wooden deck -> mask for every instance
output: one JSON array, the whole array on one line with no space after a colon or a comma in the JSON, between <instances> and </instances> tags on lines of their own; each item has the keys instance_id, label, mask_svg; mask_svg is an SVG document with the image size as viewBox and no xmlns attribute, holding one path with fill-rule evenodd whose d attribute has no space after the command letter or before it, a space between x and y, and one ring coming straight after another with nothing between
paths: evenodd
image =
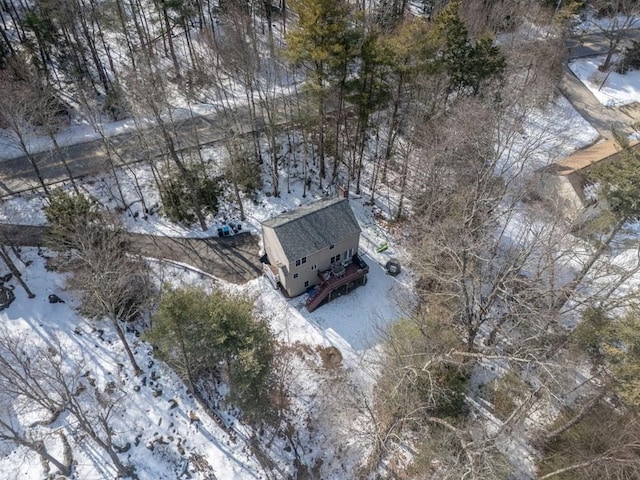
<instances>
[{"instance_id":1,"label":"wooden deck","mask_svg":"<svg viewBox=\"0 0 640 480\"><path fill-rule=\"evenodd\" d=\"M318 273L321 279L321 283L315 287L314 293L310 295L306 302L307 311L312 312L326 300L331 301L333 293L344 287L346 294L364 282L364 279L369 270L368 265L358 255L354 255L352 262L344 268L344 273L336 275L332 270L323 271Z\"/></svg>"}]
</instances>

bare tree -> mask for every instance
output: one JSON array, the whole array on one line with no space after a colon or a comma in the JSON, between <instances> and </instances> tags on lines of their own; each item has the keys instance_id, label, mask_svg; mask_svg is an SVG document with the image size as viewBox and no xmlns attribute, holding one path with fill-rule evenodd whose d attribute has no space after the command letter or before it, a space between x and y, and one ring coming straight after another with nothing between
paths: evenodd
<instances>
[{"instance_id":1,"label":"bare tree","mask_svg":"<svg viewBox=\"0 0 640 480\"><path fill-rule=\"evenodd\" d=\"M135 466L124 464L118 455L118 451L126 451L128 446L118 444L115 439L117 433L112 425L113 418L116 414L121 401L125 398L124 392L119 391L115 385L109 385L102 389L92 386L86 387L75 395L71 395L69 404L67 406L68 410L77 422L79 427L107 454L121 477L135 480L139 477L135 474Z\"/></svg>"},{"instance_id":2,"label":"bare tree","mask_svg":"<svg viewBox=\"0 0 640 480\"><path fill-rule=\"evenodd\" d=\"M50 426L59 418L66 408L69 398L68 392L59 388L59 380L65 375L70 388L75 388L77 377L64 373L65 368L60 346L56 339L52 339L49 348L37 345L33 338L27 335L18 335L3 327L0 331L0 400L4 406L0 411L0 440L10 442L27 448L41 456L46 471L49 463L54 465L62 475L70 476L72 465L72 452L63 429L50 430ZM63 460L59 460L49 450L47 444L57 434L63 446ZM25 418L29 418L30 424L25 424Z\"/></svg>"},{"instance_id":3,"label":"bare tree","mask_svg":"<svg viewBox=\"0 0 640 480\"><path fill-rule=\"evenodd\" d=\"M128 89L131 93L132 108L140 119L151 119L155 124L155 129L151 131L141 122L142 129L139 134L146 135L154 133L158 135L160 141L151 140L146 143L150 146L161 146L161 150L174 165L187 186L196 184L196 174L186 163L180 150L180 139L179 124L173 117L173 107L170 102L168 92L168 86L158 65L149 60L145 66L139 66L137 71L128 76ZM189 187L188 193L193 211L203 231L207 230L206 220L197 190Z\"/></svg>"},{"instance_id":4,"label":"bare tree","mask_svg":"<svg viewBox=\"0 0 640 480\"><path fill-rule=\"evenodd\" d=\"M636 27L640 22L640 4L635 0L595 0L590 2L595 9L599 17L606 17L607 22L596 21L591 22L601 34L607 39L608 43L607 55L603 64L599 67L603 72L609 69L613 56L616 52L621 42L630 30Z\"/></svg>"},{"instance_id":5,"label":"bare tree","mask_svg":"<svg viewBox=\"0 0 640 480\"><path fill-rule=\"evenodd\" d=\"M142 372L136 361L126 338L122 322L128 322L136 318L148 304L152 295L152 290L147 265L131 251L131 246L120 222L115 217L95 212L92 218L71 218L72 225L66 225L67 234L53 239L53 247L65 251L70 250L65 267L73 273L68 281L68 286L81 292L83 296L81 308L82 312L92 317L106 316L111 322L125 350L136 375Z\"/></svg>"},{"instance_id":6,"label":"bare tree","mask_svg":"<svg viewBox=\"0 0 640 480\"><path fill-rule=\"evenodd\" d=\"M61 344L54 338L49 338L47 346L40 344L29 335L16 335L3 328L0 333L0 395L13 410L0 417L0 439L10 441L34 451L66 475L70 474L72 462L71 450L64 431L59 428L51 432L49 428L62 414L69 413L82 431L88 435L110 458L119 474L124 477L137 478L133 467L125 465L117 455L119 450L124 450L124 446L117 445L114 439L116 432L112 425L112 418L124 395L113 383L100 390L86 375L84 358L68 358ZM60 461L49 452L45 440L53 434L58 434L63 445L65 459ZM39 419L27 426L22 425L19 419L21 415Z\"/></svg>"},{"instance_id":7,"label":"bare tree","mask_svg":"<svg viewBox=\"0 0 640 480\"><path fill-rule=\"evenodd\" d=\"M44 435L43 434L24 430L21 426L17 425L10 419L4 419L1 411L0 414L0 441L10 442L18 446L24 447L38 454L42 460L45 475L49 475L49 464L53 464L58 470L60 474L66 477L71 476L72 470L73 458L71 448L66 435L61 429L56 432L63 446L63 460L58 460L49 450L46 444L47 437L52 437L52 434Z\"/></svg>"}]
</instances>

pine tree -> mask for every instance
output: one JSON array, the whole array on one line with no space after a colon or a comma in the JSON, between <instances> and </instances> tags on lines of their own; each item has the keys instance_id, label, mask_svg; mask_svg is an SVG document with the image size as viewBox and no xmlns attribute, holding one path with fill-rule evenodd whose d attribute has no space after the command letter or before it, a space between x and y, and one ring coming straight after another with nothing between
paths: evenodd
<instances>
[{"instance_id":1,"label":"pine tree","mask_svg":"<svg viewBox=\"0 0 640 480\"><path fill-rule=\"evenodd\" d=\"M308 66L309 72L307 85L317 101L319 124L319 138L320 176L325 178L325 130L327 99L330 87L346 70L346 66L351 59L353 36L347 21L349 17L349 5L339 0L293 0L290 7L297 13L299 20L296 28L291 30L287 36L287 55L294 64Z\"/></svg>"},{"instance_id":2,"label":"pine tree","mask_svg":"<svg viewBox=\"0 0 640 480\"><path fill-rule=\"evenodd\" d=\"M613 215L620 221L625 221L640 218L640 151L629 143L627 139L619 135L615 135L616 140L620 144L621 150L614 160L602 162L594 167L588 175L600 185L599 197L605 199Z\"/></svg>"},{"instance_id":3,"label":"pine tree","mask_svg":"<svg viewBox=\"0 0 640 480\"><path fill-rule=\"evenodd\" d=\"M459 13L460 7L460 1L454 1L441 11L436 20L436 30L441 46L440 60L448 74L450 79L450 92L460 94L466 91L477 96L481 91L481 87L492 78L499 77L503 72L506 66L506 61L499 48L493 44L493 39L489 36L484 36L474 43L470 37L468 30Z\"/></svg>"},{"instance_id":4,"label":"pine tree","mask_svg":"<svg viewBox=\"0 0 640 480\"><path fill-rule=\"evenodd\" d=\"M154 317L152 328L146 336L157 348L159 357L165 360L185 378L191 388L197 391L197 379L220 368L226 368L231 384L231 399L249 415L255 414L259 416L268 410L267 394L271 378L271 369L274 352L275 340L267 322L253 316L253 303L250 299L232 296L219 291L208 294L199 289L188 288L174 290L168 289L163 293L158 311Z\"/></svg>"}]
</instances>

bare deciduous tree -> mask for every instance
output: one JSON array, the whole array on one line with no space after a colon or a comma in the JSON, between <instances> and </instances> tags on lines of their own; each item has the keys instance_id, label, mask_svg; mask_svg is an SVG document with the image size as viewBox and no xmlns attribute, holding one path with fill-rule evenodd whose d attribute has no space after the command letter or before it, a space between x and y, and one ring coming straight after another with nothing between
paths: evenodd
<instances>
[{"instance_id":1,"label":"bare deciduous tree","mask_svg":"<svg viewBox=\"0 0 640 480\"><path fill-rule=\"evenodd\" d=\"M124 347L136 375L142 372L136 361L125 335L123 323L135 319L143 310L152 297L152 289L147 267L142 260L131 253L129 243L121 224L113 217L102 215L99 220L76 229L71 241L73 250L66 268L72 270L73 274L68 281L69 286L82 292L83 298L81 310L88 315L93 317L106 316L111 322Z\"/></svg>"}]
</instances>

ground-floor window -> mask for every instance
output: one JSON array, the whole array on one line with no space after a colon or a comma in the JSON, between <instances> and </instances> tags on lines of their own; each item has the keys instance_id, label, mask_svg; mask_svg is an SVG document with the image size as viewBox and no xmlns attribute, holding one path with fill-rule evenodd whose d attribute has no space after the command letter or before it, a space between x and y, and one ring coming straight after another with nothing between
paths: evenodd
<instances>
[{"instance_id":1,"label":"ground-floor window","mask_svg":"<svg viewBox=\"0 0 640 480\"><path fill-rule=\"evenodd\" d=\"M307 287L309 286L309 281L305 281L304 286Z\"/></svg>"}]
</instances>

